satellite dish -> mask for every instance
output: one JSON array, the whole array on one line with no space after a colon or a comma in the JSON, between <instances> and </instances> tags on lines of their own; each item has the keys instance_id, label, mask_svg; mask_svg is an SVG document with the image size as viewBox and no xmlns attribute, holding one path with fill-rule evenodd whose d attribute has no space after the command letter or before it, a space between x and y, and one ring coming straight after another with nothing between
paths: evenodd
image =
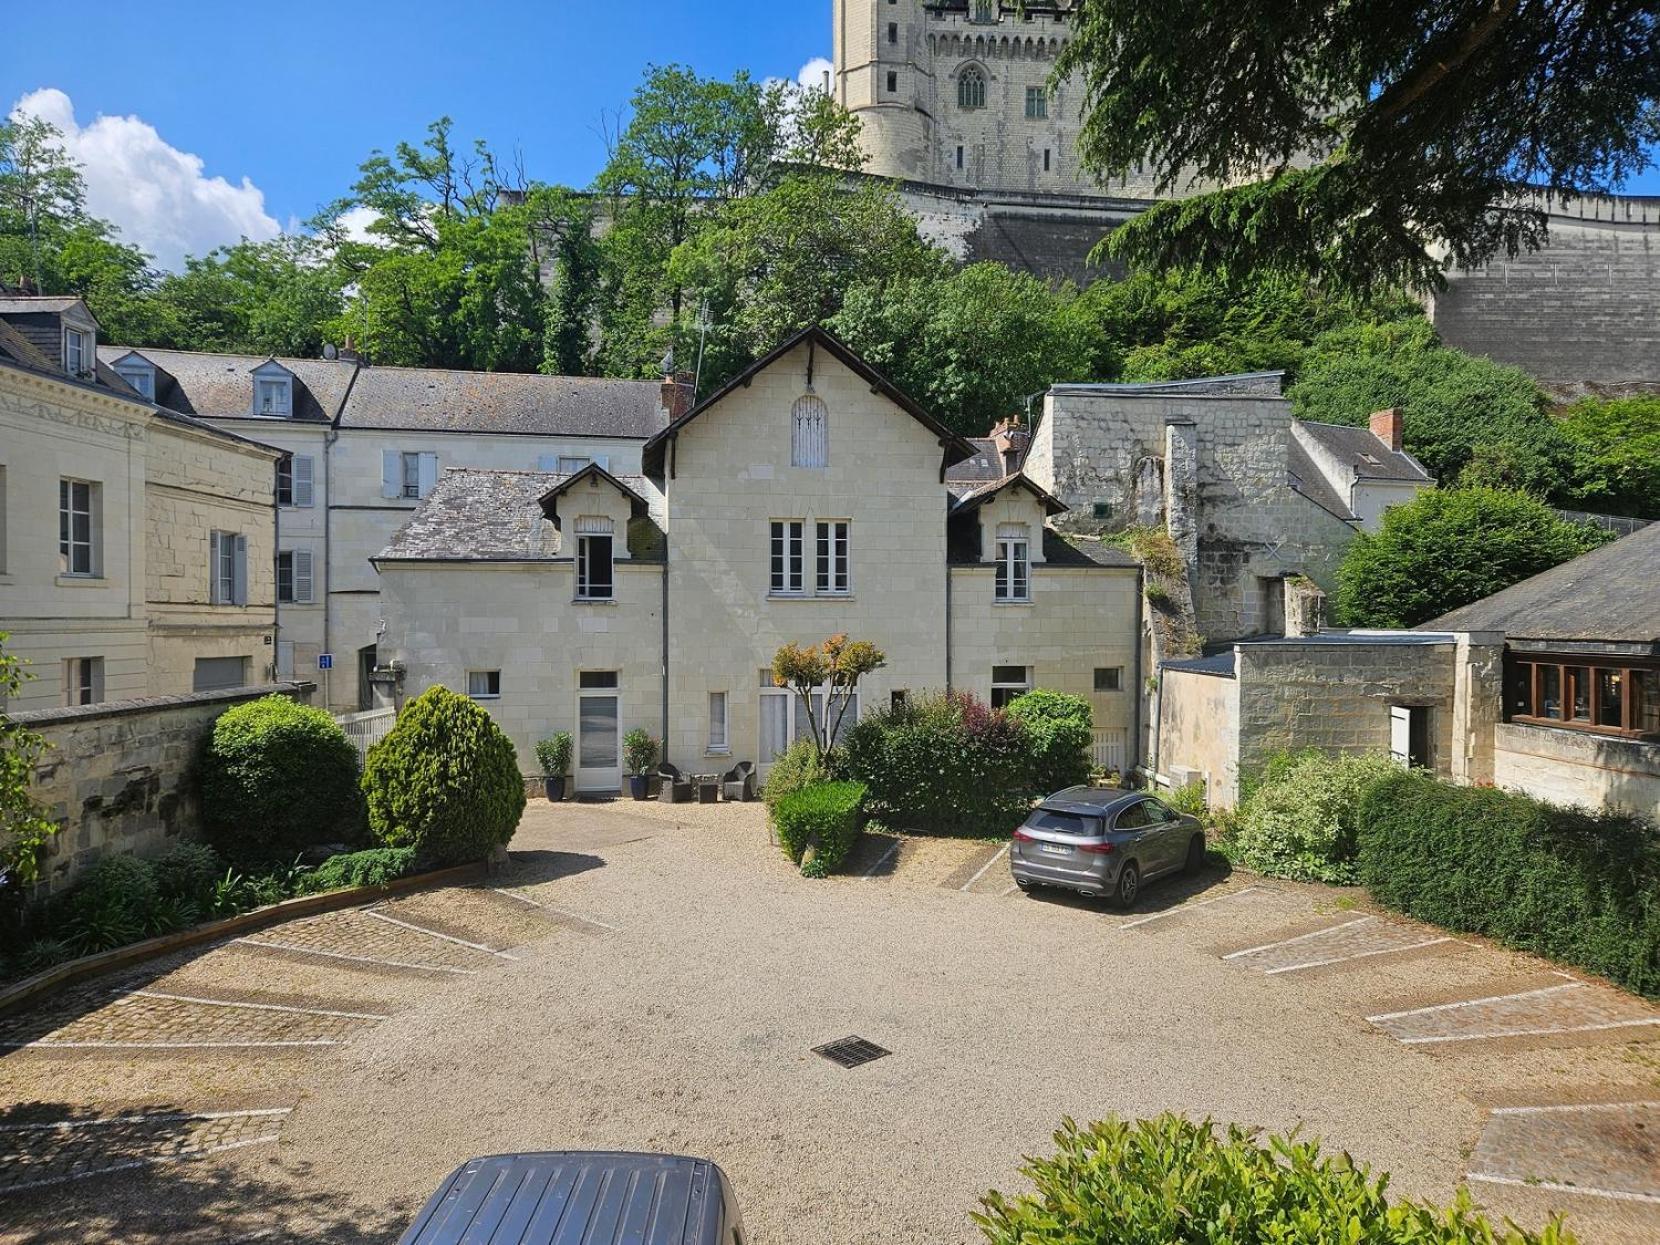
<instances>
[{"instance_id":1,"label":"satellite dish","mask_svg":"<svg viewBox=\"0 0 1660 1245\"><path fill-rule=\"evenodd\" d=\"M332 343L326 343L323 347L322 354L324 359L332 361L338 358L338 348Z\"/></svg>"},{"instance_id":2,"label":"satellite dish","mask_svg":"<svg viewBox=\"0 0 1660 1245\"><path fill-rule=\"evenodd\" d=\"M675 358L673 350L671 348L663 358L660 365L662 375L667 376L671 376L675 374Z\"/></svg>"}]
</instances>

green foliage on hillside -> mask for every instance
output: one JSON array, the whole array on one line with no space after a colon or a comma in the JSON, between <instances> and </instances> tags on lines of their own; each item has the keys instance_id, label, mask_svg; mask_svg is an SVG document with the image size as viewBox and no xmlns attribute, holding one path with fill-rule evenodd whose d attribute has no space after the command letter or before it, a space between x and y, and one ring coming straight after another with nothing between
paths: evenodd
<instances>
[{"instance_id":1,"label":"green foliage on hillside","mask_svg":"<svg viewBox=\"0 0 1660 1245\"><path fill-rule=\"evenodd\" d=\"M1660 520L1660 396L1617 400L1586 400L1571 406L1559 426L1574 451L1573 497L1578 504L1588 510Z\"/></svg>"}]
</instances>

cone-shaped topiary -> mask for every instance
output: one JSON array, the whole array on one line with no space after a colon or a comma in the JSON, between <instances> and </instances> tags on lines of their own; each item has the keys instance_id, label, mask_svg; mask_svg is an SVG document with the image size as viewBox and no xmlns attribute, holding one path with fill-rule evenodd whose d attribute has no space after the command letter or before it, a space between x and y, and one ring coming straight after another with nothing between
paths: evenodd
<instances>
[{"instance_id":1,"label":"cone-shaped topiary","mask_svg":"<svg viewBox=\"0 0 1660 1245\"><path fill-rule=\"evenodd\" d=\"M475 702L444 687L434 686L404 706L392 731L369 751L362 784L367 801L371 836L384 847L413 847L422 866L439 866L481 859L511 839L527 801L514 746L489 714Z\"/></svg>"},{"instance_id":2,"label":"cone-shaped topiary","mask_svg":"<svg viewBox=\"0 0 1660 1245\"><path fill-rule=\"evenodd\" d=\"M310 846L353 841L361 835L363 822L357 753L329 713L277 694L231 708L217 719L205 749L200 770L203 826L208 839L237 862L290 860Z\"/></svg>"}]
</instances>

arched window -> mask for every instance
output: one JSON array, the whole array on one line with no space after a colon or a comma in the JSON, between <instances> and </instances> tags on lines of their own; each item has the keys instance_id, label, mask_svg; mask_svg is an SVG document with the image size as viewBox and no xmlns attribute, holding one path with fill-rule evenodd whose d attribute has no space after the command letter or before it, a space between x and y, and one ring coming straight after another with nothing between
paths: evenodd
<instances>
[{"instance_id":1,"label":"arched window","mask_svg":"<svg viewBox=\"0 0 1660 1245\"><path fill-rule=\"evenodd\" d=\"M958 79L958 103L960 108L967 110L984 108L986 100L986 83L984 73L979 68L971 66L963 70Z\"/></svg>"},{"instance_id":2,"label":"arched window","mask_svg":"<svg viewBox=\"0 0 1660 1245\"><path fill-rule=\"evenodd\" d=\"M814 394L808 393L797 399L792 408L792 467L823 468L828 465L828 412L825 402Z\"/></svg>"},{"instance_id":3,"label":"arched window","mask_svg":"<svg viewBox=\"0 0 1660 1245\"><path fill-rule=\"evenodd\" d=\"M995 20L994 5L993 0L975 0L973 21L987 23Z\"/></svg>"}]
</instances>

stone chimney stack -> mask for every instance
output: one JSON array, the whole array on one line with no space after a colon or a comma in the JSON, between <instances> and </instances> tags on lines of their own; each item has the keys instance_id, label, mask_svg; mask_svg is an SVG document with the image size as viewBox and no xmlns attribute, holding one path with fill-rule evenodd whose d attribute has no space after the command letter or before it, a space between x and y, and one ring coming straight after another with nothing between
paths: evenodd
<instances>
[{"instance_id":1,"label":"stone chimney stack","mask_svg":"<svg viewBox=\"0 0 1660 1245\"><path fill-rule=\"evenodd\" d=\"M360 357L356 349L353 337L347 333L338 352L338 359L344 362L357 362Z\"/></svg>"},{"instance_id":2,"label":"stone chimney stack","mask_svg":"<svg viewBox=\"0 0 1660 1245\"><path fill-rule=\"evenodd\" d=\"M998 422L991 431L990 437L996 448L1004 475L1011 475L1020 470L1029 441L1029 432L1015 419L1006 419Z\"/></svg>"},{"instance_id":3,"label":"stone chimney stack","mask_svg":"<svg viewBox=\"0 0 1660 1245\"><path fill-rule=\"evenodd\" d=\"M692 410L695 400L695 376L688 372L678 371L664 377L661 389L661 404L670 423Z\"/></svg>"},{"instance_id":4,"label":"stone chimney stack","mask_svg":"<svg viewBox=\"0 0 1660 1245\"><path fill-rule=\"evenodd\" d=\"M1370 428L1373 434L1388 445L1392 451L1401 452L1403 445L1404 416L1401 408L1389 408L1372 413L1370 417Z\"/></svg>"}]
</instances>

